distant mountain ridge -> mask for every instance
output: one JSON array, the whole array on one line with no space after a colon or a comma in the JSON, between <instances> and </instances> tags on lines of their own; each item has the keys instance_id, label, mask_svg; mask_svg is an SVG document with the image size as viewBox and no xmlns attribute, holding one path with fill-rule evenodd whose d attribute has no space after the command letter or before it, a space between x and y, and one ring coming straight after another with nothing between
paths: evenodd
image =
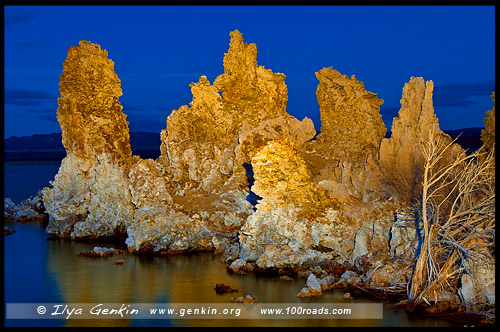
<instances>
[{"instance_id":1,"label":"distant mountain ridge","mask_svg":"<svg viewBox=\"0 0 500 332\"><path fill-rule=\"evenodd\" d=\"M19 137L13 136L4 140L4 161L54 161L61 160L66 156L66 152L62 144L62 138L61 133L53 133L51 134L38 134ZM144 159L150 158L155 159L160 155L160 134L153 132L130 132L130 136L131 148L134 155L138 155ZM466 128L451 130L443 130L454 139L459 135L457 142L465 149L473 150L477 149L482 145L481 136L481 127ZM386 137L390 137L391 132L387 132Z\"/></svg>"},{"instance_id":2,"label":"distant mountain ridge","mask_svg":"<svg viewBox=\"0 0 500 332\"><path fill-rule=\"evenodd\" d=\"M29 136L24 136L20 137L14 136L8 138L4 140L4 151L18 151L22 150L27 151L48 150L57 149L64 149L62 142L62 133L52 133L50 134L37 134ZM144 148L149 147L153 149L159 149L161 142L159 133L151 132L130 132L130 141L132 149L137 148Z\"/></svg>"}]
</instances>

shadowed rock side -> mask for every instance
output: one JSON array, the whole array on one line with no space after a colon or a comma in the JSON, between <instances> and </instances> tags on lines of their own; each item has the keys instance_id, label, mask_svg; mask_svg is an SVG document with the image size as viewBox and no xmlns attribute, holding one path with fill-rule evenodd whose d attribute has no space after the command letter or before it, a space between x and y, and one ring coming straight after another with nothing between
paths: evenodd
<instances>
[{"instance_id":1,"label":"shadowed rock side","mask_svg":"<svg viewBox=\"0 0 500 332\"><path fill-rule=\"evenodd\" d=\"M380 113L380 105L384 102L376 94L365 90L363 83L357 80L354 75L350 78L329 67L323 69L316 73L319 82L316 93L320 107L321 123L321 132L315 140L306 143L306 149L303 155L310 166L314 182L327 189L333 197L348 202L354 198L366 202L383 198L388 198L381 190L380 172L377 160L380 143L387 132Z\"/></svg>"},{"instance_id":2,"label":"shadowed rock side","mask_svg":"<svg viewBox=\"0 0 500 332\"><path fill-rule=\"evenodd\" d=\"M64 63L60 83L60 96L57 117L61 127L63 144L67 153L51 186L43 190L43 201L49 217L47 232L53 235L76 238L94 238L118 235L123 236L133 217L133 207L128 186L128 171L132 154L129 141L128 123L118 99L122 92L119 79L114 71L114 62L107 58L108 53L98 45L82 40L78 47L71 47Z\"/></svg>"},{"instance_id":3,"label":"shadowed rock side","mask_svg":"<svg viewBox=\"0 0 500 332\"><path fill-rule=\"evenodd\" d=\"M416 78L412 77L409 82L405 84L401 101L401 108L398 115L393 121L391 138L383 138L380 148L379 157L382 179L386 189L404 202L413 202L420 198L422 190L422 179L424 162L423 143L429 138L429 131L433 131L436 135L444 140L444 147L452 143L451 137L440 130L438 120L434 112L432 97L433 85L432 80L425 83L422 77ZM458 144L453 144L452 148L441 158L440 163L444 165L465 152Z\"/></svg>"},{"instance_id":4,"label":"shadowed rock side","mask_svg":"<svg viewBox=\"0 0 500 332\"><path fill-rule=\"evenodd\" d=\"M354 75L350 78L329 67L323 69L316 73L319 83L316 94L320 106L321 126L321 131L316 141L311 143L320 155L324 158L336 160L347 160L357 162L364 162L369 155L377 153L381 141L387 132L380 113L380 106L383 102L376 94L365 90L363 83L357 80Z\"/></svg>"}]
</instances>

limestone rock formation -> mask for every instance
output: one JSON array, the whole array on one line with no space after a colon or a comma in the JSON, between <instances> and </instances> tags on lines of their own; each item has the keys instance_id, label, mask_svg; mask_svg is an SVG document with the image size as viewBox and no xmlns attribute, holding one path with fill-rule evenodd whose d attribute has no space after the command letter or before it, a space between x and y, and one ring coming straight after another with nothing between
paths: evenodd
<instances>
[{"instance_id":1,"label":"limestone rock formation","mask_svg":"<svg viewBox=\"0 0 500 332\"><path fill-rule=\"evenodd\" d=\"M288 140L275 140L269 142L265 145L253 153L251 161L253 168L255 181L251 191L264 198L257 207L260 210L270 211L275 208L291 206L300 209L300 218L314 219L324 213L327 208L338 208L337 203L328 197L324 189L320 187L316 186L312 183L307 164L294 147L290 144Z\"/></svg>"},{"instance_id":2,"label":"limestone rock formation","mask_svg":"<svg viewBox=\"0 0 500 332\"><path fill-rule=\"evenodd\" d=\"M34 196L32 196L21 202L17 205L9 198L4 198L4 217L5 221L24 222L38 221L45 222L47 221L47 217L43 203L42 196L42 191L40 191Z\"/></svg>"},{"instance_id":3,"label":"limestone rock formation","mask_svg":"<svg viewBox=\"0 0 500 332\"><path fill-rule=\"evenodd\" d=\"M127 164L132 154L130 147L128 124L125 114L121 112L122 108L118 99L122 95L121 82L114 70L114 62L107 58L109 52L101 49L99 45L81 40L78 47L70 47L67 57L63 65L63 72L60 78L59 88L61 96L58 100L59 106L57 112L57 118L62 131L62 139L68 155L73 155L85 158L91 158L102 153L106 153L113 157L112 162Z\"/></svg>"},{"instance_id":4,"label":"limestone rock formation","mask_svg":"<svg viewBox=\"0 0 500 332\"><path fill-rule=\"evenodd\" d=\"M366 91L363 83L357 80L354 75L350 78L329 67L323 69L316 73L319 83L316 94L320 106L321 122L321 131L313 145L316 150L325 158L337 160L346 160L363 163L370 154L375 155L378 151L380 143L387 132L380 113L380 105L384 102L374 93Z\"/></svg>"},{"instance_id":5,"label":"limestone rock formation","mask_svg":"<svg viewBox=\"0 0 500 332\"><path fill-rule=\"evenodd\" d=\"M161 132L161 154L159 161L171 174L176 193L182 194L186 189L199 189L208 193L216 193L236 170L244 172L241 164L235 160L235 150L238 144L238 134L244 121L255 126L266 120L280 116L289 117L286 111L287 95L287 88L284 80L286 76L257 65L257 49L255 44L245 44L241 32L236 30L231 33L230 47L224 58L224 74L217 77L212 86L205 76L200 77L199 82L190 84L194 100L187 106L183 106L171 113L167 120L167 128Z\"/></svg>"},{"instance_id":6,"label":"limestone rock formation","mask_svg":"<svg viewBox=\"0 0 500 332\"><path fill-rule=\"evenodd\" d=\"M286 140L273 140L253 152L251 159L255 181L251 190L263 198L257 205L257 211L248 217L240 233L241 252L239 258L249 261L256 261L258 267L264 269L273 266L279 259L274 254L285 255L281 261L282 266L293 265L300 265L295 259L302 255L302 259L319 261L326 258L323 253L312 251L312 246L320 244L323 235L319 230L316 239L313 228L334 227L334 223L328 226L325 215L330 214L335 217L338 213L336 202L327 195L324 189L312 183L306 163L291 143ZM317 256L307 258L308 253ZM324 221L319 223L318 218Z\"/></svg>"},{"instance_id":7,"label":"limestone rock formation","mask_svg":"<svg viewBox=\"0 0 500 332\"><path fill-rule=\"evenodd\" d=\"M490 259L479 259L471 268L471 273L464 273L461 278L461 286L458 292L462 302L465 306L467 311L482 311L495 306L495 261Z\"/></svg>"},{"instance_id":8,"label":"limestone rock formation","mask_svg":"<svg viewBox=\"0 0 500 332\"><path fill-rule=\"evenodd\" d=\"M486 128L481 131L481 139L486 148L490 150L493 149L495 141L495 104L492 109L486 112L487 116L484 120L485 127ZM495 92L493 92L491 96L493 99L494 105L495 103Z\"/></svg>"},{"instance_id":9,"label":"limestone rock formation","mask_svg":"<svg viewBox=\"0 0 500 332\"><path fill-rule=\"evenodd\" d=\"M240 232L240 250L238 258L228 268L237 272L256 269L260 270L297 271L312 268L326 260L354 262L375 252L382 253L381 264L385 264L395 256L409 258L414 252L408 238L416 237L416 233L408 231L413 225L406 225L403 231L401 223L394 223L394 217L397 204L390 200L382 200L373 192L370 197L367 189L374 187L377 164L370 156L365 163L356 164L346 161L340 164L340 168L333 166L322 171L334 175L313 178L310 165L304 158L306 153L287 140L270 140L259 148L250 149L251 162L254 180L252 191L262 198L256 206L256 212L249 216ZM392 230L396 235L391 238Z\"/></svg>"},{"instance_id":10,"label":"limestone rock formation","mask_svg":"<svg viewBox=\"0 0 500 332\"><path fill-rule=\"evenodd\" d=\"M67 153L51 186L44 189L43 194L44 205L49 216L48 233L64 237L81 238L94 238L119 235L123 236L132 220L134 209L128 187L128 173L132 154L129 140L128 123L118 99L122 92L119 79L114 70L114 63L109 59L107 51L101 49L99 45L86 41L80 41L79 46L69 48L60 81L60 96L57 117L61 127L63 143Z\"/></svg>"},{"instance_id":11,"label":"limestone rock formation","mask_svg":"<svg viewBox=\"0 0 500 332\"><path fill-rule=\"evenodd\" d=\"M329 67L319 71L315 74L320 82L316 92L321 114L321 131L315 139L306 143L306 147L303 156L310 166L313 181L328 190L330 195L343 202L348 204L353 200L361 200L365 202L388 198L381 190L380 171L378 163L378 150L386 131L380 112L380 105L384 102L376 94L365 90L364 85L353 76L350 78Z\"/></svg>"},{"instance_id":12,"label":"limestone rock formation","mask_svg":"<svg viewBox=\"0 0 500 332\"><path fill-rule=\"evenodd\" d=\"M314 141L316 133L311 119L298 120L286 113L287 95L285 76L258 65L256 45L244 43L241 33L233 30L228 53L224 56L224 72L211 84L205 76L190 85L193 96L192 102L173 111L167 118L167 128L161 132L161 156L156 160L132 157L127 122L118 99L122 92L113 63L99 46L85 41L70 49L61 75L58 117L67 154L51 186L43 190L43 204L49 217L48 233L63 237L80 238L125 237L129 252L165 254L209 250L221 254L229 269L240 274L256 271L269 271L309 277L299 296L316 296L329 289L363 284L373 287L406 284L411 277L411 266L422 236L416 214L409 204L419 196L423 161L422 147L430 129L449 144L452 139L440 130L432 105L433 84L414 77L404 86L399 117L394 120L391 139L383 139L386 132L379 110L382 101L373 93L366 91L362 82L341 74L330 67L316 73L319 83L317 94L322 120L321 132ZM471 308L479 301L493 303L491 275L477 268L478 275L462 277L461 294L464 303ZM494 108L489 114L483 140L489 142L494 134ZM446 163L465 151L453 144L452 152L441 160ZM5 205L8 216L17 213L16 207L6 200ZM486 280L487 290L481 293L477 285ZM37 200L32 198L28 205L35 206Z\"/></svg>"},{"instance_id":13,"label":"limestone rock formation","mask_svg":"<svg viewBox=\"0 0 500 332\"><path fill-rule=\"evenodd\" d=\"M250 156L255 150L263 146L269 141L276 140L285 139L292 144L294 148L300 151L304 151L306 143L312 139L316 134L312 120L306 117L301 121L291 116L281 116L261 122L256 126L250 122L244 121L239 133L239 139L241 151L243 154L243 161L247 163L251 163Z\"/></svg>"},{"instance_id":14,"label":"limestone rock formation","mask_svg":"<svg viewBox=\"0 0 500 332\"><path fill-rule=\"evenodd\" d=\"M422 178L424 161L423 150L423 144L428 138L431 130L444 141L444 147L452 142L449 136L440 130L438 120L434 112L432 97L433 85L432 81L425 82L421 77L416 78L412 77L409 82L404 85L401 106L398 117L394 118L392 126L392 133L390 138L384 138L380 146L379 158L382 174L382 180L390 192L402 200L408 202L418 199L422 191ZM453 144L450 152L443 156L441 163L448 163L460 154L464 153L463 149L457 144Z\"/></svg>"},{"instance_id":15,"label":"limestone rock formation","mask_svg":"<svg viewBox=\"0 0 500 332\"><path fill-rule=\"evenodd\" d=\"M322 287L317 277L312 273L308 276L305 287L301 290L297 296L300 297L305 297L318 296L322 294Z\"/></svg>"},{"instance_id":16,"label":"limestone rock formation","mask_svg":"<svg viewBox=\"0 0 500 332\"><path fill-rule=\"evenodd\" d=\"M238 259L228 268L239 271L249 263L255 263L257 269L285 271L292 270L298 271L311 268L325 260L354 261L359 257L373 251L386 252L386 260L390 258L390 234L394 221L393 202L365 202L346 200L341 203L336 198L336 193L314 183L310 175L308 165L291 143L285 140L274 140L267 143L252 154L251 162L253 167L255 181L251 190L262 198L256 206L257 211L248 217L240 232L240 244L241 248Z\"/></svg>"},{"instance_id":17,"label":"limestone rock formation","mask_svg":"<svg viewBox=\"0 0 500 332\"><path fill-rule=\"evenodd\" d=\"M136 207L133 224L128 228L127 243L131 251L177 252L181 251L210 250L223 253L231 262L238 257L237 233L253 210L250 188L253 184L249 153L270 140L288 138L299 148L316 134L311 119L300 121L286 113L287 90L283 74L277 74L257 64L257 50L255 45L244 43L241 33L233 30L228 53L224 56L224 74L217 77L212 85L204 75L198 82L190 84L194 100L188 106L184 105L170 114L167 119L167 128L161 132L161 156L155 161L137 161L131 168L130 174L132 201Z\"/></svg>"}]
</instances>

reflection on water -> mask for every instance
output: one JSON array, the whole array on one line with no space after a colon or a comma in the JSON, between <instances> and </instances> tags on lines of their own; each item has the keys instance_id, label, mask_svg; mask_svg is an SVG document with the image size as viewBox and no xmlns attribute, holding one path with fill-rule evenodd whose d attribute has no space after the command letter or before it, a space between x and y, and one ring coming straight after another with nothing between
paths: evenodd
<instances>
[{"instance_id":1,"label":"reflection on water","mask_svg":"<svg viewBox=\"0 0 500 332\"><path fill-rule=\"evenodd\" d=\"M341 292L329 292L316 299L300 299L295 296L304 285L305 279L287 281L276 278L256 276L252 274L242 275L229 274L217 255L208 253L188 255L160 256L155 257L132 255L95 258L76 256L81 252L87 252L97 245L117 248L119 246L95 242L91 243L49 238L41 226L34 224L11 224L8 226L17 232L5 237L5 302L83 303L230 303L230 297L250 295L260 299L260 303L298 303L311 301L320 302L344 302ZM6 326L427 326L451 326L446 321L432 319L410 319L403 310L392 309L390 304L385 304L384 309L384 320L277 320L273 319L259 320L202 320L196 319L162 320L158 319L150 320L56 320L6 321ZM239 292L220 295L215 293L214 285L221 282L239 290ZM126 262L122 265L114 265L109 263L122 257ZM361 298L350 301L371 302Z\"/></svg>"}]
</instances>

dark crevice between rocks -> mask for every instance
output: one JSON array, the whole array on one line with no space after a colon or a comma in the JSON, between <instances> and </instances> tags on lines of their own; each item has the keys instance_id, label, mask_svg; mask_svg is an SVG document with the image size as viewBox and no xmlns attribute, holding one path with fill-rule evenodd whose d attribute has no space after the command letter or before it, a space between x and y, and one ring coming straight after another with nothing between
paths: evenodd
<instances>
[{"instance_id":1,"label":"dark crevice between rocks","mask_svg":"<svg viewBox=\"0 0 500 332\"><path fill-rule=\"evenodd\" d=\"M251 164L249 163L244 163L243 166L245 169L248 182L248 186L249 192L247 196L246 195L246 200L251 203L254 207L253 208L254 211L256 211L256 206L259 200L263 199L252 191L252 187L255 181L254 176L253 168Z\"/></svg>"}]
</instances>

